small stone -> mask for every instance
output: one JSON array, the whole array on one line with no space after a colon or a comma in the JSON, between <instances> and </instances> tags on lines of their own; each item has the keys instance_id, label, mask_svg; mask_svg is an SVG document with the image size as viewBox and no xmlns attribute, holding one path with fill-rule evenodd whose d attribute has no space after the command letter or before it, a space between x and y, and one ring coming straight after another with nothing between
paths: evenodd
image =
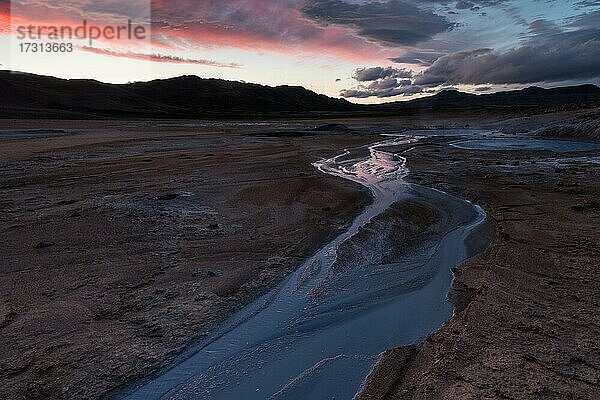
<instances>
[{"instance_id":1,"label":"small stone","mask_svg":"<svg viewBox=\"0 0 600 400\"><path fill-rule=\"evenodd\" d=\"M179 197L179 194L173 193L165 193L167 194L163 194L157 197L158 200L163 201L168 201L173 200Z\"/></svg>"},{"instance_id":2,"label":"small stone","mask_svg":"<svg viewBox=\"0 0 600 400\"><path fill-rule=\"evenodd\" d=\"M55 242L51 241L42 241L35 245L36 250L37 249L42 249L54 246L55 244Z\"/></svg>"}]
</instances>

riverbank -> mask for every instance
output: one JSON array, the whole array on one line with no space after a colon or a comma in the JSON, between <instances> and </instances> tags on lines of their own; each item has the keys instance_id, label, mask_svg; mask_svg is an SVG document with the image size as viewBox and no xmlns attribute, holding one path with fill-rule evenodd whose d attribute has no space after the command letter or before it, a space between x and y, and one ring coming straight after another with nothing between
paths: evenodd
<instances>
[{"instance_id":1,"label":"riverbank","mask_svg":"<svg viewBox=\"0 0 600 400\"><path fill-rule=\"evenodd\" d=\"M597 200L600 193L599 165L576 159L586 154L578 153L569 161L569 155L544 152L464 150L440 146L449 143L445 138L430 138L425 145L413 148L407 154L411 180L442 189L473 200L485 208L496 226L492 244L483 254L464 263L455 272L455 289L450 297L457 307L457 313L442 329L417 346L391 350L384 354L356 399L473 399L492 398L515 399L595 399L599 397L600 367L600 318L597 311L600 279L596 271L600 257L600 236L598 232L600 209Z\"/></svg>"}]
</instances>

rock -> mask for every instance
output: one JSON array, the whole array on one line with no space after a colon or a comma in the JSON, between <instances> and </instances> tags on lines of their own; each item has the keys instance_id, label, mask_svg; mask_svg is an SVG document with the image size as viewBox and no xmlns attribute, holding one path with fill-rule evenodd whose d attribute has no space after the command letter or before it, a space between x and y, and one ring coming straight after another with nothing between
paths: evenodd
<instances>
[{"instance_id":1,"label":"rock","mask_svg":"<svg viewBox=\"0 0 600 400\"><path fill-rule=\"evenodd\" d=\"M179 194L173 193L165 193L167 194L163 194L157 197L157 200L162 201L168 201L173 200L179 197Z\"/></svg>"},{"instance_id":2,"label":"rock","mask_svg":"<svg viewBox=\"0 0 600 400\"><path fill-rule=\"evenodd\" d=\"M202 292L195 296L195 301L203 301L212 300L219 297L214 293L210 292Z\"/></svg>"},{"instance_id":3,"label":"rock","mask_svg":"<svg viewBox=\"0 0 600 400\"><path fill-rule=\"evenodd\" d=\"M379 399L387 398L386 394L391 393L398 377L398 371L402 371L407 369L413 361L416 350L416 346L409 346L405 347L388 350L382 353L374 367L367 377L359 392L354 398L356 400Z\"/></svg>"},{"instance_id":4,"label":"rock","mask_svg":"<svg viewBox=\"0 0 600 400\"><path fill-rule=\"evenodd\" d=\"M599 203L595 201L591 201L591 202L584 204L575 205L570 208L574 211L581 212L598 209L600 208L600 203Z\"/></svg>"},{"instance_id":5,"label":"rock","mask_svg":"<svg viewBox=\"0 0 600 400\"><path fill-rule=\"evenodd\" d=\"M192 276L195 277L203 276L210 277L220 277L224 275L221 271L217 271L210 269L204 268L203 268L193 271L192 272Z\"/></svg>"},{"instance_id":6,"label":"rock","mask_svg":"<svg viewBox=\"0 0 600 400\"><path fill-rule=\"evenodd\" d=\"M38 243L35 246L36 249L42 249L54 246L55 244L55 242L51 241L42 241Z\"/></svg>"},{"instance_id":7,"label":"rock","mask_svg":"<svg viewBox=\"0 0 600 400\"><path fill-rule=\"evenodd\" d=\"M1 327L7 323L9 319L9 317L11 313L8 304L2 301L0 301L0 327Z\"/></svg>"},{"instance_id":8,"label":"rock","mask_svg":"<svg viewBox=\"0 0 600 400\"><path fill-rule=\"evenodd\" d=\"M313 131L326 132L349 132L350 130L347 125L339 124L326 124L313 129L315 130Z\"/></svg>"},{"instance_id":9,"label":"rock","mask_svg":"<svg viewBox=\"0 0 600 400\"><path fill-rule=\"evenodd\" d=\"M223 275L223 273L219 271L207 270L206 272L207 276L212 277L219 277Z\"/></svg>"}]
</instances>

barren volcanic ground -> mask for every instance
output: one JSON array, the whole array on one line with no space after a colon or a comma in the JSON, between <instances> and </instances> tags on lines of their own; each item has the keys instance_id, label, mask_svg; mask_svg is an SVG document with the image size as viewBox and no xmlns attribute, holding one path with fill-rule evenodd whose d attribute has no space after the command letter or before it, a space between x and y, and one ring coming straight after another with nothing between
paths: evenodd
<instances>
[{"instance_id":1,"label":"barren volcanic ground","mask_svg":"<svg viewBox=\"0 0 600 400\"><path fill-rule=\"evenodd\" d=\"M0 398L21 399L97 398L108 391L148 373L167 363L189 342L210 331L219 321L286 276L295 266L346 225L371 198L360 186L319 173L311 163L326 155L373 140L362 136L325 132L296 134L294 124L218 124L175 122L101 122L3 121L0 137L1 170L0 175Z\"/></svg>"},{"instance_id":2,"label":"barren volcanic ground","mask_svg":"<svg viewBox=\"0 0 600 400\"><path fill-rule=\"evenodd\" d=\"M600 399L600 276L598 272L600 260L600 168L598 152L562 154L548 152L464 150L445 146L450 139L434 138L405 152L411 172L411 180L471 199L483 206L495 224L493 244L482 254L469 260L455 270L455 289L450 297L457 307L457 313L444 327L418 346L390 350L382 356L357 399L593 399Z\"/></svg>"},{"instance_id":3,"label":"barren volcanic ground","mask_svg":"<svg viewBox=\"0 0 600 400\"><path fill-rule=\"evenodd\" d=\"M481 126L520 134L532 131L545 135L588 135L599 114L574 113L571 121L561 114L518 118L505 122L479 116L441 121L347 121L355 130L332 126L316 131L314 122L227 123L106 121L1 121L0 126L0 399L94 399L166 365L190 343L206 334L228 315L270 288L347 225L371 197L357 184L320 173L310 164L321 157L339 154L341 150L380 140L373 132L397 132L403 128L426 126ZM431 137L418 144L394 149L408 159L409 180L452 193L482 205L493 222L494 230L479 233L493 238L488 250L455 269L455 289L450 297L458 309L455 316L420 345L387 351L367 380L357 399L600 399L600 306L598 265L600 258L600 166L597 153L567 153L469 150L447 146L455 138Z\"/></svg>"}]
</instances>

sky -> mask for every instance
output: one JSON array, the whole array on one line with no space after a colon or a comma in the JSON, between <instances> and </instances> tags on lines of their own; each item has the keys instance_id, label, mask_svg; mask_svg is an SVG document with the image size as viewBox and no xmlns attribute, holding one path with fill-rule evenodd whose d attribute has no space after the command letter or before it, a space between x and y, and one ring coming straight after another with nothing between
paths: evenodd
<instances>
[{"instance_id":1,"label":"sky","mask_svg":"<svg viewBox=\"0 0 600 400\"><path fill-rule=\"evenodd\" d=\"M49 0L0 0L0 68L67 78L90 78L105 82L122 83L186 75L242 81L271 85L300 85L317 92L359 103L376 103L410 99L453 88L477 94L533 86L551 87L585 83L600 84L600 0L419 0ZM32 51L32 44L66 44L73 47L53 47ZM77 37L68 37L68 30L84 26ZM142 35L125 36L127 25ZM102 35L93 38L92 27L102 31ZM113 33L120 28L123 37L115 38Z\"/></svg>"}]
</instances>

